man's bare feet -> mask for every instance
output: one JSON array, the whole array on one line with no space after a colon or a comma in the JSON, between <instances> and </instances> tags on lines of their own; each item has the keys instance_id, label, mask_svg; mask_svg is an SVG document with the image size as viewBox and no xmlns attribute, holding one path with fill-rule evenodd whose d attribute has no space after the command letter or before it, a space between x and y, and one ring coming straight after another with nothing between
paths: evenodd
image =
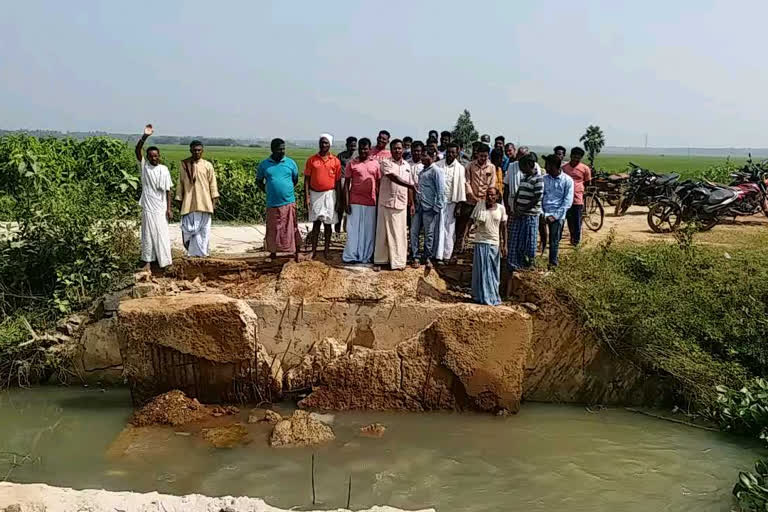
<instances>
[{"instance_id":1,"label":"man's bare feet","mask_svg":"<svg viewBox=\"0 0 768 512\"><path fill-rule=\"evenodd\" d=\"M427 260L425 265L427 269L431 269L433 268L433 264L431 260Z\"/></svg>"},{"instance_id":2,"label":"man's bare feet","mask_svg":"<svg viewBox=\"0 0 768 512\"><path fill-rule=\"evenodd\" d=\"M411 264L412 268L419 268L420 266L420 264L418 260L414 260Z\"/></svg>"},{"instance_id":3,"label":"man's bare feet","mask_svg":"<svg viewBox=\"0 0 768 512\"><path fill-rule=\"evenodd\" d=\"M379 265L374 265L373 267L373 271L378 272L381 270L381 266Z\"/></svg>"}]
</instances>

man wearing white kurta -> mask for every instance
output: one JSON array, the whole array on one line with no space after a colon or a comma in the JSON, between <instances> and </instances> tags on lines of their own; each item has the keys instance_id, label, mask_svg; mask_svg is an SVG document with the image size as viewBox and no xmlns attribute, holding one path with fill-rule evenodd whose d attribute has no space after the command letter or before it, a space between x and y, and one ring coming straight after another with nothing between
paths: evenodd
<instances>
[{"instance_id":1,"label":"man wearing white kurta","mask_svg":"<svg viewBox=\"0 0 768 512\"><path fill-rule=\"evenodd\" d=\"M446 152L446 158L436 164L443 170L445 178L445 203L441 213L439 237L437 243L436 260L446 262L452 258L455 239L455 230L456 222L455 211L458 203L466 201L466 180L465 169L458 159L459 151L458 144L449 142Z\"/></svg>"},{"instance_id":2,"label":"man wearing white kurta","mask_svg":"<svg viewBox=\"0 0 768 512\"><path fill-rule=\"evenodd\" d=\"M171 201L171 192L172 182L168 167L159 163L160 156L159 149L154 146L147 148L145 160L142 154L142 150L144 143L153 132L152 124L145 126L144 132L135 148L136 159L140 162L142 191L140 201L142 209L141 232L141 259L145 264L145 269L149 269L151 262L155 261L162 269L172 264L170 237L169 239L168 221L172 218Z\"/></svg>"}]
</instances>

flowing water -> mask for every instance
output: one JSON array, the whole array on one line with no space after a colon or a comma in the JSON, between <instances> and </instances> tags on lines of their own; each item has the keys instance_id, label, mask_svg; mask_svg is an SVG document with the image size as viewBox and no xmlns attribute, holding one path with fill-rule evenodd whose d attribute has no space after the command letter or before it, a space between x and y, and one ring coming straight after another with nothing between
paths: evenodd
<instances>
[{"instance_id":1,"label":"flowing water","mask_svg":"<svg viewBox=\"0 0 768 512\"><path fill-rule=\"evenodd\" d=\"M270 428L263 424L248 425L251 443L231 449L216 449L201 439L199 433L157 427L118 438L131 412L127 390L41 388L0 393L0 481L10 469L9 481L40 482L69 487L161 492L174 494L243 495L261 497L274 506L307 508L312 504L311 457L314 452L317 508L344 507L351 475L351 509L382 503L409 509L433 506L439 511L664 511L728 511L734 506L730 493L738 471L748 469L759 454L757 446L742 439L670 423L619 409L590 413L582 407L525 403L519 415L503 418L476 414L339 413L334 416L335 443L315 448L269 448L266 441ZM384 423L388 429L381 439L361 437L359 427L374 422ZM17 467L10 468L11 451L30 458L16 457Z\"/></svg>"}]
</instances>

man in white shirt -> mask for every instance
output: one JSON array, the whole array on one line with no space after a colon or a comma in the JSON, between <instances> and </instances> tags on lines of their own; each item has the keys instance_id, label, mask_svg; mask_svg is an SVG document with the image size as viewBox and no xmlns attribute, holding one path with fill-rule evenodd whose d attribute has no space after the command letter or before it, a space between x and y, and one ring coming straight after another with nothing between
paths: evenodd
<instances>
[{"instance_id":1,"label":"man in white shirt","mask_svg":"<svg viewBox=\"0 0 768 512\"><path fill-rule=\"evenodd\" d=\"M409 236L409 257L408 264L413 261L414 254L418 254L418 252L414 253L413 237L412 232L419 233L421 225L414 225L414 221L418 223L416 212L416 195L414 190L409 190L408 205L408 225L410 233ZM417 140L411 144L411 158L407 160L410 166L411 177L414 184L418 187L419 175L423 168L423 164L421 161L424 148L424 142ZM418 239L417 237L416 249L418 249Z\"/></svg>"},{"instance_id":2,"label":"man in white shirt","mask_svg":"<svg viewBox=\"0 0 768 512\"><path fill-rule=\"evenodd\" d=\"M499 289L500 281L500 260L506 258L507 244L507 230L506 225L508 217L504 207L498 203L498 190L494 187L488 187L485 200L479 200L472 214L473 219L476 226L474 252L472 266L472 295L474 302L493 306L501 304Z\"/></svg>"},{"instance_id":3,"label":"man in white shirt","mask_svg":"<svg viewBox=\"0 0 768 512\"><path fill-rule=\"evenodd\" d=\"M172 198L171 193L172 181L168 168L160 163L160 153L158 147L152 146L146 150L146 161L141 153L144 143L153 133L153 125L147 124L135 148L135 155L140 164L142 189L140 204L142 208L141 232L141 259L145 264L144 269L149 271L151 262L156 261L161 268L169 266L172 262L168 223L172 217Z\"/></svg>"},{"instance_id":4,"label":"man in white shirt","mask_svg":"<svg viewBox=\"0 0 768 512\"><path fill-rule=\"evenodd\" d=\"M451 260L455 241L456 209L459 203L466 201L466 170L459 160L459 148L457 143L451 142L446 145L446 158L437 163L444 173L445 181L445 201L440 220L440 231L437 243L436 257L438 264Z\"/></svg>"}]
</instances>

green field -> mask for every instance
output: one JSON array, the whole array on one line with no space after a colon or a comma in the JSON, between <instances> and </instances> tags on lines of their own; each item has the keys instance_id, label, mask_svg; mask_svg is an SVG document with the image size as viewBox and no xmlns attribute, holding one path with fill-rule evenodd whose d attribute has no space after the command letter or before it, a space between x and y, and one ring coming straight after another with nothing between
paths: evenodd
<instances>
[{"instance_id":1,"label":"green field","mask_svg":"<svg viewBox=\"0 0 768 512\"><path fill-rule=\"evenodd\" d=\"M660 173L677 172L686 177L698 175L713 166L722 165L727 162L727 158L719 157L644 155L600 155L597 160L597 168L612 172L621 172L627 169L628 162L632 162ZM221 161L231 159L235 160L250 159L260 160L266 158L270 152L267 148L206 146L205 151L206 158ZM189 156L188 147L181 145L161 145L162 158L167 162L178 161ZM302 171L307 158L313 154L316 150L308 148L288 148L287 155L295 160ZM732 163L742 164L746 159L730 159Z\"/></svg>"}]
</instances>

